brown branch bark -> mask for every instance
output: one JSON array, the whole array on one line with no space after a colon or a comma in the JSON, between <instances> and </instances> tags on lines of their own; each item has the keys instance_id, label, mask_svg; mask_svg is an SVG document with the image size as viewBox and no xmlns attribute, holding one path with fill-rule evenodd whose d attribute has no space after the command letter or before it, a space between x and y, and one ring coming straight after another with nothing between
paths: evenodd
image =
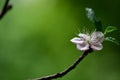
<instances>
[{"instance_id":1,"label":"brown branch bark","mask_svg":"<svg viewBox=\"0 0 120 80\"><path fill-rule=\"evenodd\" d=\"M0 13L0 21L4 16L12 7L13 6L9 4L9 0L6 0L4 5Z\"/></svg>"},{"instance_id":2,"label":"brown branch bark","mask_svg":"<svg viewBox=\"0 0 120 80\"><path fill-rule=\"evenodd\" d=\"M83 53L72 65L63 71L49 76L47 76L40 78L32 79L35 80L50 80L62 77L64 76L76 67L88 54L89 53L93 52L92 51L91 48L90 50L83 52Z\"/></svg>"}]
</instances>

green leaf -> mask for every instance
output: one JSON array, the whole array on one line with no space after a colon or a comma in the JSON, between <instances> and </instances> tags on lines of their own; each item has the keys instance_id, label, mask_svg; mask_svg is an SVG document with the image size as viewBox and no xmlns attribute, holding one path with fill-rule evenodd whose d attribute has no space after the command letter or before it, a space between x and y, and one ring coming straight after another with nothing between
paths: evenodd
<instances>
[{"instance_id":1,"label":"green leaf","mask_svg":"<svg viewBox=\"0 0 120 80\"><path fill-rule=\"evenodd\" d=\"M91 9L93 8L86 8L86 12L88 19L94 23L96 30L97 31L101 31L102 33L102 25L101 21L97 18L93 10Z\"/></svg>"},{"instance_id":2,"label":"green leaf","mask_svg":"<svg viewBox=\"0 0 120 80\"><path fill-rule=\"evenodd\" d=\"M118 29L114 26L108 26L105 30L104 34L106 34L114 31Z\"/></svg>"},{"instance_id":3,"label":"green leaf","mask_svg":"<svg viewBox=\"0 0 120 80\"><path fill-rule=\"evenodd\" d=\"M88 19L90 19L93 23L94 21L95 13L94 12L91 8L86 8L86 11Z\"/></svg>"},{"instance_id":4,"label":"green leaf","mask_svg":"<svg viewBox=\"0 0 120 80\"><path fill-rule=\"evenodd\" d=\"M118 45L119 45L119 43L115 38L111 37L107 37L106 36L105 41L109 41L114 43Z\"/></svg>"}]
</instances>

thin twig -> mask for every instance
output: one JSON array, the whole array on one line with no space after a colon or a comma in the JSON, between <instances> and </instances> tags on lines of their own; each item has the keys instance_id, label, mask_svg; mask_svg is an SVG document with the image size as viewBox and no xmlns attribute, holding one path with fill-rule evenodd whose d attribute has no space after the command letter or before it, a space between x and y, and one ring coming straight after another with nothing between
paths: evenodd
<instances>
[{"instance_id":1,"label":"thin twig","mask_svg":"<svg viewBox=\"0 0 120 80\"><path fill-rule=\"evenodd\" d=\"M6 0L6 1L3 7L1 12L0 13L0 21L4 16L12 7L13 6L9 4L9 0Z\"/></svg>"},{"instance_id":2,"label":"thin twig","mask_svg":"<svg viewBox=\"0 0 120 80\"><path fill-rule=\"evenodd\" d=\"M63 71L52 75L40 78L32 79L35 80L50 80L62 77L64 76L76 67L88 54L89 53L93 52L92 51L91 49L89 50L84 52L72 65Z\"/></svg>"}]
</instances>

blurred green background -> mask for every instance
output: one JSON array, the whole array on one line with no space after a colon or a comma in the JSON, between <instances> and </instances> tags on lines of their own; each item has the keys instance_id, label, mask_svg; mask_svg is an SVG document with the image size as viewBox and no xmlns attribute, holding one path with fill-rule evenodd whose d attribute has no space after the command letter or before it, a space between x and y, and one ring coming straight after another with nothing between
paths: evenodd
<instances>
[{"instance_id":1,"label":"blurred green background","mask_svg":"<svg viewBox=\"0 0 120 80\"><path fill-rule=\"evenodd\" d=\"M94 29L94 27L92 23L87 19L85 11L85 7L89 7L93 8L97 16L102 20L104 28L109 25L113 25L117 27L118 31L108 34L108 36L112 36L116 38L120 41L120 9L120 0L11 0L10 4L13 4L13 9L4 16L4 17L0 22L0 80L24 80L31 79L43 76L45 76L59 72L63 70L69 66L80 56L82 52L77 50L74 44L71 43L70 40L72 38L81 30L85 27L89 29ZM90 54L72 71L68 74L62 78L55 80L120 80L120 46L107 42L104 42L104 49L100 51ZM1 10L5 0L0 0L0 8Z\"/></svg>"}]
</instances>

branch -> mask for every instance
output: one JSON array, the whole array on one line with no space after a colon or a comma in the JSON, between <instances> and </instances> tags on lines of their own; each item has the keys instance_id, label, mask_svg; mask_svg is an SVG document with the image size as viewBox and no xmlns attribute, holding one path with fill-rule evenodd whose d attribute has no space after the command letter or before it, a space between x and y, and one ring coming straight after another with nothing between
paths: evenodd
<instances>
[{"instance_id":1,"label":"branch","mask_svg":"<svg viewBox=\"0 0 120 80\"><path fill-rule=\"evenodd\" d=\"M64 76L76 67L88 54L89 53L93 52L92 51L91 48L90 50L83 52L83 53L72 65L63 71L52 75L40 78L32 79L35 80L50 80L62 77Z\"/></svg>"},{"instance_id":2,"label":"branch","mask_svg":"<svg viewBox=\"0 0 120 80\"><path fill-rule=\"evenodd\" d=\"M12 5L9 4L9 0L6 0L6 1L3 7L1 12L0 13L0 21L8 11L11 10L12 6Z\"/></svg>"}]
</instances>

